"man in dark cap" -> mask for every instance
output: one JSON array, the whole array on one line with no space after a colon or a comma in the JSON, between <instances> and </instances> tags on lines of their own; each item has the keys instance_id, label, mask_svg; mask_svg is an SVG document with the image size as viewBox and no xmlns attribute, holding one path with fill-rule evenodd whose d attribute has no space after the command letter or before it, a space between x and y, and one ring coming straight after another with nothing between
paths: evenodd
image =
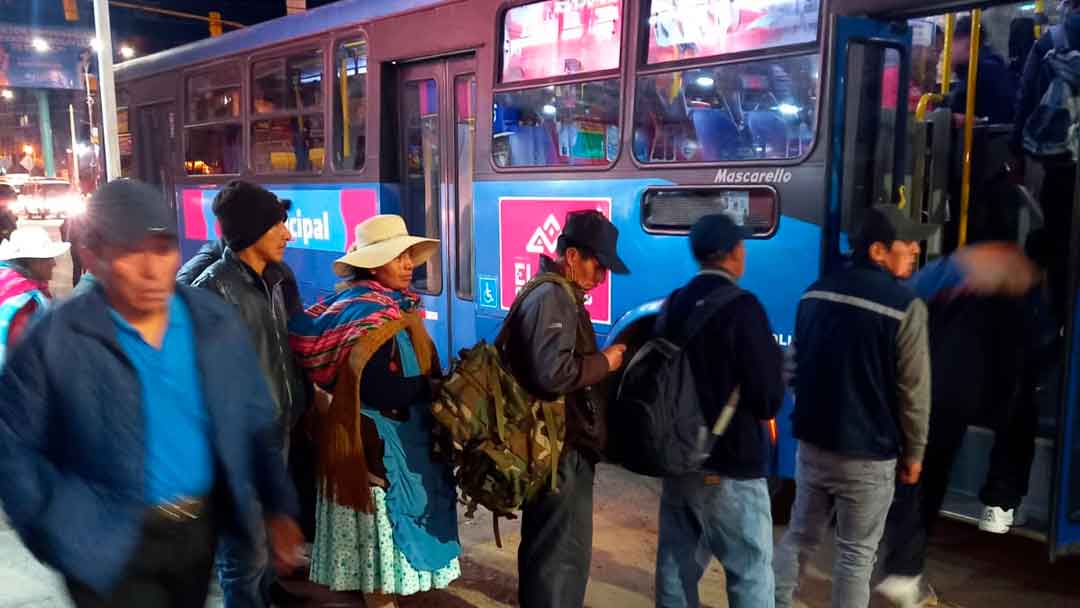
<instances>
[{"instance_id":1,"label":"man in dark cap","mask_svg":"<svg viewBox=\"0 0 1080 608\"><path fill-rule=\"evenodd\" d=\"M774 417L783 403L782 355L760 300L736 285L746 269L745 231L726 214L707 215L694 224L690 234L691 249L702 270L684 287L674 292L668 299L657 325L664 336L687 349L706 421L718 421L729 402L735 409L701 473L663 480L656 576L656 606L663 608L698 607L698 583L713 555L724 567L729 605L735 608L770 607L774 600L772 521L769 490L767 486L769 443L766 421Z\"/></svg>"},{"instance_id":2,"label":"man in dark cap","mask_svg":"<svg viewBox=\"0 0 1080 608\"><path fill-rule=\"evenodd\" d=\"M284 265L284 252L292 236L285 224L289 204L259 185L236 179L228 184L215 196L213 207L226 247L221 258L208 267L191 285L215 292L236 308L253 338L264 376L271 388L276 406L276 431L283 449L277 457L282 464L286 462L291 430L306 405L306 390L289 345L287 323L290 308L297 310L299 297ZM222 540L219 561L219 577L227 608L259 608L269 605L269 595L273 578L265 542L253 546L244 539L225 536Z\"/></svg>"},{"instance_id":3,"label":"man in dark cap","mask_svg":"<svg viewBox=\"0 0 1080 608\"><path fill-rule=\"evenodd\" d=\"M294 520L297 499L280 458L271 397L249 338L232 308L204 292L174 285L180 259L175 216L156 188L123 178L106 184L92 196L82 234L87 262L97 281L85 291L45 313L11 354L0 378L0 496L14 528L36 557L63 574L76 607L202 606L205 602L217 534L228 533L250 539L264 535L248 515L262 503L276 564L283 569L298 566L302 537Z\"/></svg>"},{"instance_id":4,"label":"man in dark cap","mask_svg":"<svg viewBox=\"0 0 1080 608\"><path fill-rule=\"evenodd\" d=\"M523 299L516 314L505 320L507 332L501 348L517 380L533 394L546 399L565 397L567 423L566 442L559 464L557 491L544 493L524 508L518 560L520 605L524 608L571 608L583 606L591 559L593 487L596 463L606 447L605 400L593 387L622 365L624 345L617 345L598 352L590 316L585 307L585 294L605 282L609 271L627 275L629 271L616 252L618 229L597 210L570 213L557 243L557 260L541 256L540 271L517 296Z\"/></svg>"},{"instance_id":5,"label":"man in dark cap","mask_svg":"<svg viewBox=\"0 0 1080 608\"><path fill-rule=\"evenodd\" d=\"M831 518L835 515L837 555L834 561L832 603L834 607L863 608L869 605L871 574L898 478L907 485L919 482L927 440L930 408L930 369L926 305L901 281L911 276L918 261L920 242L930 237L938 227L914 222L893 205L878 205L866 210L860 229L853 235L854 257L852 266L816 282L804 293L798 309L794 342L796 368L793 434L799 441L796 469L796 496L790 523L775 557L776 606L790 608L803 565L820 545Z\"/></svg>"}]
</instances>

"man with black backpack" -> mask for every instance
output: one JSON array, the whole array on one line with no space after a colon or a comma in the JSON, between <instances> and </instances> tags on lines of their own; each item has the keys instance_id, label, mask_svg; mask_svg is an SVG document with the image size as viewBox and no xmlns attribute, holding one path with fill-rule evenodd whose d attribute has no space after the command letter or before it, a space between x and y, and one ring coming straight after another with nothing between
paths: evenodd
<instances>
[{"instance_id":1,"label":"man with black backpack","mask_svg":"<svg viewBox=\"0 0 1080 608\"><path fill-rule=\"evenodd\" d=\"M669 298L658 322L657 333L677 344L684 344L706 424L714 427L721 418L728 426L716 440L701 472L663 479L656 575L656 606L663 608L691 608L699 606L698 585L712 555L724 566L729 606L736 608L767 608L773 606L772 523L769 492L766 481L770 444L765 421L774 417L783 403L782 355L759 299L736 286L745 271L746 255L742 229L727 215L718 214L703 217L691 228L690 245L702 271ZM710 553L703 555L698 547L707 547ZM733 413L721 414L732 405Z\"/></svg>"},{"instance_id":2,"label":"man with black backpack","mask_svg":"<svg viewBox=\"0 0 1080 608\"><path fill-rule=\"evenodd\" d=\"M583 606L591 561L593 487L596 463L606 449L605 397L593 388L621 366L625 347L619 344L598 352L589 312L585 309L585 294L605 282L608 272L627 275L629 271L616 252L618 229L597 210L569 213L557 244L557 260L541 256L541 271L523 289L505 327L501 349L515 378L530 394L547 401L565 397L566 441L558 466L557 490L545 492L524 506L518 555L519 601L522 608L573 608Z\"/></svg>"}]
</instances>

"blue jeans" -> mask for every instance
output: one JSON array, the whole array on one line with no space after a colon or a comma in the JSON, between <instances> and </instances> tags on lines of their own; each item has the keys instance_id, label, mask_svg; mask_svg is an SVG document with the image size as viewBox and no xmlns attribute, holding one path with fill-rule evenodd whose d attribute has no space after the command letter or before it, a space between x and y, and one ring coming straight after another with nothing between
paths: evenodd
<instances>
[{"instance_id":1,"label":"blue jeans","mask_svg":"<svg viewBox=\"0 0 1080 608\"><path fill-rule=\"evenodd\" d=\"M224 534L220 540L217 554L216 565L219 582L223 592L225 608L267 608L270 604L269 597L270 587L274 579L269 557L269 542L264 525L252 526L258 532L258 538L252 539L240 538L234 535Z\"/></svg>"},{"instance_id":2,"label":"blue jeans","mask_svg":"<svg viewBox=\"0 0 1080 608\"><path fill-rule=\"evenodd\" d=\"M896 460L870 460L850 458L801 442L798 448L796 468L796 496L789 526L777 550L774 567L776 575L776 607L790 608L805 565L821 544L831 519L835 516L837 553L833 564L831 604L834 608L865 608L870 602L870 580L895 488Z\"/></svg>"},{"instance_id":3,"label":"blue jeans","mask_svg":"<svg viewBox=\"0 0 1080 608\"><path fill-rule=\"evenodd\" d=\"M773 541L770 497L765 479L738 480L712 475L697 474L664 480L661 502L656 577L656 605L660 608L697 608L699 604L699 582L711 558L715 556L724 568L729 606L733 608L772 608L774 601L774 580L772 568Z\"/></svg>"}]
</instances>

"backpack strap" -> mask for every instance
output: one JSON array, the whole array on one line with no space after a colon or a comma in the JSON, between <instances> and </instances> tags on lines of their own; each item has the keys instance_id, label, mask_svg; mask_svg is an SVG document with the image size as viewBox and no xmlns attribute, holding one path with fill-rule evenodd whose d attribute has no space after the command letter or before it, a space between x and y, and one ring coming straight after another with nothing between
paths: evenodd
<instances>
[{"instance_id":1,"label":"backpack strap","mask_svg":"<svg viewBox=\"0 0 1080 608\"><path fill-rule=\"evenodd\" d=\"M669 306L671 299L682 290L677 290L665 301L663 309L657 323L657 333L665 337L682 348L695 336L700 333L711 319L729 304L746 292L735 284L720 286L704 298L695 303L695 308L691 313L679 336L669 336L668 327Z\"/></svg>"},{"instance_id":2,"label":"backpack strap","mask_svg":"<svg viewBox=\"0 0 1080 608\"><path fill-rule=\"evenodd\" d=\"M511 321L532 291L544 284L553 283L560 285L571 301L577 304L577 295L569 280L554 272L543 272L530 279L517 295L502 323L500 330L495 340L495 345L501 352L509 336Z\"/></svg>"}]
</instances>

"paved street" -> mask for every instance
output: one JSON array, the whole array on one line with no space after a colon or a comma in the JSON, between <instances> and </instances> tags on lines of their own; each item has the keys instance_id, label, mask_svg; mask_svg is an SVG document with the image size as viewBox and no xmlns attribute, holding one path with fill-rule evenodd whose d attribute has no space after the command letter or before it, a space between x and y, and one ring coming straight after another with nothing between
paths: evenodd
<instances>
[{"instance_id":1,"label":"paved street","mask_svg":"<svg viewBox=\"0 0 1080 608\"><path fill-rule=\"evenodd\" d=\"M1044 545L1018 537L999 537L978 532L973 526L946 522L932 546L929 565L931 580L949 606L969 608L1012 608L1016 607L1063 608L1080 606L1080 559L1075 558L1048 565ZM595 513L595 550L586 605L595 608L644 608L652 605L659 484L604 465L598 471ZM519 540L518 522L501 522L504 548L495 548L490 518L484 516L460 521L464 547L463 577L448 590L401 601L403 607L466 608L502 608L516 605L516 551ZM28 554L11 530L0 521L0 608L47 608L68 606L60 580ZM805 586L805 599L810 607L828 606L827 555L822 555ZM702 603L707 608L726 607L721 568L713 561L702 583ZM57 267L53 283L54 293L63 298L71 289L71 260L65 255ZM60 221L37 222L58 238ZM220 598L215 595L209 605L220 606ZM884 608L885 603L876 600L873 608ZM777 527L776 538L783 532Z\"/></svg>"}]
</instances>

